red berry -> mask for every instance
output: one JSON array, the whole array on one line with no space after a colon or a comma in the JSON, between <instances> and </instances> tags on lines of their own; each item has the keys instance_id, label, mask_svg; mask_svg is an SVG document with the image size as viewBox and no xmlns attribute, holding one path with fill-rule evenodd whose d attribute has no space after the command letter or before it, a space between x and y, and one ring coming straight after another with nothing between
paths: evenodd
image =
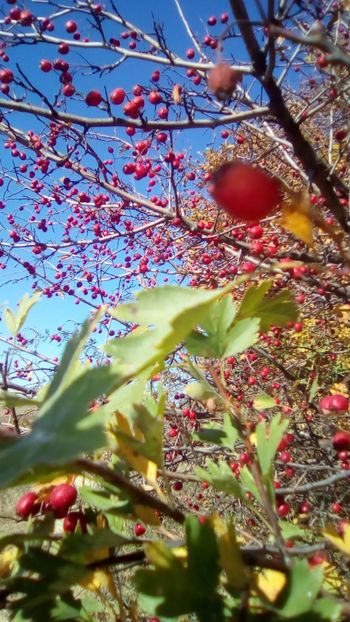
<instances>
[{"instance_id":1,"label":"red berry","mask_svg":"<svg viewBox=\"0 0 350 622\"><path fill-rule=\"evenodd\" d=\"M68 54L69 50L69 46L65 43L61 43L58 47L58 52L63 55L64 55Z\"/></svg>"},{"instance_id":2,"label":"red berry","mask_svg":"<svg viewBox=\"0 0 350 622\"><path fill-rule=\"evenodd\" d=\"M220 19L221 23L224 24L228 22L229 18L229 14L227 13L222 13Z\"/></svg>"},{"instance_id":3,"label":"red berry","mask_svg":"<svg viewBox=\"0 0 350 622\"><path fill-rule=\"evenodd\" d=\"M113 104L117 105L123 103L126 94L125 93L124 89L120 88L115 88L110 94L110 100Z\"/></svg>"},{"instance_id":4,"label":"red berry","mask_svg":"<svg viewBox=\"0 0 350 622\"><path fill-rule=\"evenodd\" d=\"M66 85L65 85L62 91L64 96L69 97L71 97L75 92L75 88L72 84L68 84Z\"/></svg>"},{"instance_id":5,"label":"red berry","mask_svg":"<svg viewBox=\"0 0 350 622\"><path fill-rule=\"evenodd\" d=\"M332 512L336 514L340 514L341 513L343 508L339 502L334 502L331 507Z\"/></svg>"},{"instance_id":6,"label":"red berry","mask_svg":"<svg viewBox=\"0 0 350 622\"><path fill-rule=\"evenodd\" d=\"M340 129L335 132L335 139L340 142L344 140L346 138L347 134L347 130L343 129Z\"/></svg>"},{"instance_id":7,"label":"red berry","mask_svg":"<svg viewBox=\"0 0 350 622\"><path fill-rule=\"evenodd\" d=\"M22 10L20 14L20 18L19 20L22 26L29 26L33 23L34 19L33 15L27 10Z\"/></svg>"},{"instance_id":8,"label":"red berry","mask_svg":"<svg viewBox=\"0 0 350 622\"><path fill-rule=\"evenodd\" d=\"M68 33L75 33L77 29L77 25L75 21L73 20L68 20L65 25L65 28Z\"/></svg>"},{"instance_id":9,"label":"red berry","mask_svg":"<svg viewBox=\"0 0 350 622\"><path fill-rule=\"evenodd\" d=\"M139 114L139 108L136 103L132 100L132 101L126 103L124 106L123 110L124 114L132 118L137 118Z\"/></svg>"},{"instance_id":10,"label":"red berry","mask_svg":"<svg viewBox=\"0 0 350 622\"><path fill-rule=\"evenodd\" d=\"M209 17L207 21L208 25L212 26L216 25L217 21L217 18L214 16L210 16L212 17Z\"/></svg>"},{"instance_id":11,"label":"red berry","mask_svg":"<svg viewBox=\"0 0 350 622\"><path fill-rule=\"evenodd\" d=\"M146 528L140 523L136 523L136 524L134 527L134 532L137 537L144 535Z\"/></svg>"},{"instance_id":12,"label":"red berry","mask_svg":"<svg viewBox=\"0 0 350 622\"><path fill-rule=\"evenodd\" d=\"M62 517L66 515L70 506L71 506L75 503L77 496L77 491L75 487L68 484L64 483L56 486L54 488L51 492L48 500L50 504L52 509L57 516Z\"/></svg>"},{"instance_id":13,"label":"red berry","mask_svg":"<svg viewBox=\"0 0 350 622\"><path fill-rule=\"evenodd\" d=\"M40 504L38 500L38 495L34 492L28 492L21 496L16 505L16 514L22 518L26 520L29 516L34 515L38 512L40 508Z\"/></svg>"},{"instance_id":14,"label":"red berry","mask_svg":"<svg viewBox=\"0 0 350 622\"><path fill-rule=\"evenodd\" d=\"M349 433L345 431L338 431L333 435L332 440L333 448L338 451L345 450L349 450L350 448L350 433Z\"/></svg>"},{"instance_id":15,"label":"red berry","mask_svg":"<svg viewBox=\"0 0 350 622\"><path fill-rule=\"evenodd\" d=\"M52 70L52 64L49 60L43 59L40 62L40 66L39 64L41 71L42 71L46 73Z\"/></svg>"},{"instance_id":16,"label":"red berry","mask_svg":"<svg viewBox=\"0 0 350 622\"><path fill-rule=\"evenodd\" d=\"M325 414L335 413L340 414L347 412L349 405L349 400L346 396L339 394L332 394L323 397L320 401L319 406L321 411Z\"/></svg>"},{"instance_id":17,"label":"red berry","mask_svg":"<svg viewBox=\"0 0 350 622\"><path fill-rule=\"evenodd\" d=\"M195 55L195 50L193 48L189 48L186 53L187 58L189 59L193 59Z\"/></svg>"},{"instance_id":18,"label":"red berry","mask_svg":"<svg viewBox=\"0 0 350 622\"><path fill-rule=\"evenodd\" d=\"M148 98L150 103L155 105L159 104L162 100L162 97L159 91L155 90L151 90L148 96Z\"/></svg>"},{"instance_id":19,"label":"red berry","mask_svg":"<svg viewBox=\"0 0 350 622\"><path fill-rule=\"evenodd\" d=\"M157 114L159 118L164 119L166 120L168 117L168 108L164 107L158 109Z\"/></svg>"},{"instance_id":20,"label":"red berry","mask_svg":"<svg viewBox=\"0 0 350 622\"><path fill-rule=\"evenodd\" d=\"M100 92L96 90L89 91L85 98L85 101L88 106L99 106L99 105L102 101L102 96Z\"/></svg>"},{"instance_id":21,"label":"red berry","mask_svg":"<svg viewBox=\"0 0 350 622\"><path fill-rule=\"evenodd\" d=\"M87 529L87 519L84 513L79 511L69 512L65 517L63 523L63 531L70 533L74 533L78 529L80 529L82 533L86 533Z\"/></svg>"},{"instance_id":22,"label":"red berry","mask_svg":"<svg viewBox=\"0 0 350 622\"><path fill-rule=\"evenodd\" d=\"M234 218L247 222L256 221L266 216L277 208L281 200L281 192L280 185L278 181L268 176L263 170L241 162L236 161L225 163L216 171L211 189L211 193L218 204Z\"/></svg>"},{"instance_id":23,"label":"red berry","mask_svg":"<svg viewBox=\"0 0 350 622\"><path fill-rule=\"evenodd\" d=\"M284 502L285 503L280 504L277 509L277 513L279 517L283 517L289 514L290 510L290 507L288 503Z\"/></svg>"},{"instance_id":24,"label":"red berry","mask_svg":"<svg viewBox=\"0 0 350 622\"><path fill-rule=\"evenodd\" d=\"M183 486L182 482L180 481L175 481L173 485L173 490L178 491L182 490Z\"/></svg>"},{"instance_id":25,"label":"red berry","mask_svg":"<svg viewBox=\"0 0 350 622\"><path fill-rule=\"evenodd\" d=\"M0 70L0 82L3 84L9 84L13 79L13 72L9 69L4 69Z\"/></svg>"},{"instance_id":26,"label":"red berry","mask_svg":"<svg viewBox=\"0 0 350 622\"><path fill-rule=\"evenodd\" d=\"M311 511L312 507L310 503L306 500L300 503L298 507L298 512L302 514L307 514Z\"/></svg>"}]
</instances>

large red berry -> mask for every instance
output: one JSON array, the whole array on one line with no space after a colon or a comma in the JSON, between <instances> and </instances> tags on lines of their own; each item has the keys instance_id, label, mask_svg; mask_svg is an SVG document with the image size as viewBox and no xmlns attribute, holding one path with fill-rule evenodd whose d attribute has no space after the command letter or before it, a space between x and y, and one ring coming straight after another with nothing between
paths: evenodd
<instances>
[{"instance_id":1,"label":"large red berry","mask_svg":"<svg viewBox=\"0 0 350 622\"><path fill-rule=\"evenodd\" d=\"M110 100L113 104L117 105L123 103L126 94L125 93L124 89L120 88L115 88L110 94Z\"/></svg>"},{"instance_id":2,"label":"large red berry","mask_svg":"<svg viewBox=\"0 0 350 622\"><path fill-rule=\"evenodd\" d=\"M320 401L319 406L321 411L325 414L334 413L341 414L347 412L349 405L349 399L345 396L341 394L332 394L323 397Z\"/></svg>"},{"instance_id":3,"label":"large red berry","mask_svg":"<svg viewBox=\"0 0 350 622\"><path fill-rule=\"evenodd\" d=\"M85 98L85 101L88 106L99 106L99 105L102 101L102 96L100 92L96 90L91 90L93 91L88 92Z\"/></svg>"},{"instance_id":4,"label":"large red berry","mask_svg":"<svg viewBox=\"0 0 350 622\"><path fill-rule=\"evenodd\" d=\"M280 184L276 179L272 178L261 169L245 163L237 161L224 163L216 172L211 185L210 190L214 198L220 206L234 218L248 223L260 220L275 210L281 201L281 189Z\"/></svg>"},{"instance_id":5,"label":"large red berry","mask_svg":"<svg viewBox=\"0 0 350 622\"><path fill-rule=\"evenodd\" d=\"M349 433L345 431L338 431L333 435L332 440L333 448L338 451L350 449L350 433Z\"/></svg>"},{"instance_id":6,"label":"large red berry","mask_svg":"<svg viewBox=\"0 0 350 622\"><path fill-rule=\"evenodd\" d=\"M77 29L77 23L73 20L68 20L65 25L65 28L68 33L75 33Z\"/></svg>"},{"instance_id":7,"label":"large red berry","mask_svg":"<svg viewBox=\"0 0 350 622\"><path fill-rule=\"evenodd\" d=\"M58 517L62 517L66 515L70 507L75 503L77 496L77 491L75 487L68 484L64 483L58 485L54 487L50 494L49 499L49 503L53 511Z\"/></svg>"},{"instance_id":8,"label":"large red berry","mask_svg":"<svg viewBox=\"0 0 350 622\"><path fill-rule=\"evenodd\" d=\"M40 505L38 499L38 495L34 492L28 492L21 496L16 505L16 511L17 515L26 520L29 516L34 515L39 511Z\"/></svg>"}]
</instances>

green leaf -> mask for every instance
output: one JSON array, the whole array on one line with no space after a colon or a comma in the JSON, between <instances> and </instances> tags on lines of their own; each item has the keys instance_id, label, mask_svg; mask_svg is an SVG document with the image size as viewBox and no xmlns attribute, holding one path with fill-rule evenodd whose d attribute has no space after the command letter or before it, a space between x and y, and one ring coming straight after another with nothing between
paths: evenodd
<instances>
[{"instance_id":1,"label":"green leaf","mask_svg":"<svg viewBox=\"0 0 350 622\"><path fill-rule=\"evenodd\" d=\"M204 403L209 399L213 399L215 403L216 407L223 407L224 401L217 391L205 380L202 382L191 383L185 386L185 392L188 396L197 401Z\"/></svg>"},{"instance_id":2,"label":"green leaf","mask_svg":"<svg viewBox=\"0 0 350 622\"><path fill-rule=\"evenodd\" d=\"M205 469L197 466L194 469L195 473L200 479L209 483L215 488L226 493L231 494L235 497L240 499L245 500L244 494L240 486L227 463L223 461L216 463L212 460L207 460Z\"/></svg>"},{"instance_id":3,"label":"green leaf","mask_svg":"<svg viewBox=\"0 0 350 622\"><path fill-rule=\"evenodd\" d=\"M94 533L82 534L69 534L64 539L59 550L59 555L63 558L76 563L84 564L86 559L87 554L98 551L105 548L116 548L129 543L134 541L133 540L113 532L109 528L97 529Z\"/></svg>"},{"instance_id":4,"label":"green leaf","mask_svg":"<svg viewBox=\"0 0 350 622\"><path fill-rule=\"evenodd\" d=\"M105 514L119 516L119 515L128 516L132 516L133 505L131 500L127 497L122 495L117 496L109 491L95 490L84 486L79 488L79 495L84 502L93 507L99 510Z\"/></svg>"},{"instance_id":5,"label":"green leaf","mask_svg":"<svg viewBox=\"0 0 350 622\"><path fill-rule=\"evenodd\" d=\"M286 521L280 520L279 523L283 537L285 540L300 538L305 538L309 535L307 530L303 529L297 525Z\"/></svg>"},{"instance_id":6,"label":"green leaf","mask_svg":"<svg viewBox=\"0 0 350 622\"><path fill-rule=\"evenodd\" d=\"M255 317L254 318L250 318L239 320L227 334L223 356L226 357L234 355L246 350L254 344L258 339L259 335L260 319Z\"/></svg>"},{"instance_id":7,"label":"green leaf","mask_svg":"<svg viewBox=\"0 0 350 622\"><path fill-rule=\"evenodd\" d=\"M330 597L324 597L317 600L314 604L312 608L312 614L316 614L318 616L317 620L324 620L327 622L332 622L340 619L342 610L342 604L340 601Z\"/></svg>"},{"instance_id":8,"label":"green leaf","mask_svg":"<svg viewBox=\"0 0 350 622\"><path fill-rule=\"evenodd\" d=\"M211 293L207 290L179 287L175 285L140 291L137 295L137 302L126 305L122 305L115 310L110 310L111 315L119 319L138 323L140 327L122 339L110 341L104 349L115 357L124 370L131 374L139 373L152 364L164 359L173 349L180 342L187 337L195 325L199 324L206 314L211 304L215 302L223 293L219 290Z\"/></svg>"},{"instance_id":9,"label":"green leaf","mask_svg":"<svg viewBox=\"0 0 350 622\"><path fill-rule=\"evenodd\" d=\"M298 315L298 308L292 294L288 290L284 290L273 296L268 297L266 296L272 285L272 281L266 281L258 285L251 286L246 292L237 315L238 319L257 317L260 319L260 332L266 332L272 324L282 327L286 326L290 322L296 322Z\"/></svg>"},{"instance_id":10,"label":"green leaf","mask_svg":"<svg viewBox=\"0 0 350 622\"><path fill-rule=\"evenodd\" d=\"M323 570L321 566L310 568L307 560L294 560L289 576L287 585L281 595L277 604L279 614L285 618L292 618L305 613L313 609L316 597L322 587L323 575Z\"/></svg>"},{"instance_id":11,"label":"green leaf","mask_svg":"<svg viewBox=\"0 0 350 622\"><path fill-rule=\"evenodd\" d=\"M232 449L237 441L238 433L237 429L233 425L231 417L229 413L224 413L223 418L223 426L215 423L210 423L203 426L198 432L193 435L194 438L207 442L211 442Z\"/></svg>"},{"instance_id":12,"label":"green leaf","mask_svg":"<svg viewBox=\"0 0 350 622\"><path fill-rule=\"evenodd\" d=\"M269 395L265 393L261 393L255 397L253 401L254 408L258 410L263 410L271 408L276 407L276 403L274 398Z\"/></svg>"},{"instance_id":13,"label":"green leaf","mask_svg":"<svg viewBox=\"0 0 350 622\"><path fill-rule=\"evenodd\" d=\"M211 358L220 358L224 355L227 339L227 333L233 321L236 311L231 295L227 295L213 303L205 317L201 322L200 325L204 333L192 332L186 340L186 346L189 352L194 355Z\"/></svg>"},{"instance_id":14,"label":"green leaf","mask_svg":"<svg viewBox=\"0 0 350 622\"><path fill-rule=\"evenodd\" d=\"M240 479L245 490L249 492L261 503L261 498L254 480L253 476L247 467L248 466L244 466L240 472ZM244 497L245 503L247 503L246 497Z\"/></svg>"},{"instance_id":15,"label":"green leaf","mask_svg":"<svg viewBox=\"0 0 350 622\"><path fill-rule=\"evenodd\" d=\"M287 420L281 420L280 415L276 415L268 424L264 421L259 422L256 428L257 442L257 450L258 458L262 473L265 478L271 471L274 458L279 444L285 431L288 427L289 423Z\"/></svg>"},{"instance_id":16,"label":"green leaf","mask_svg":"<svg viewBox=\"0 0 350 622\"><path fill-rule=\"evenodd\" d=\"M221 597L217 593L220 572L219 563L219 552L214 530L209 521L202 523L195 517L187 517L186 521L187 559L178 558L175 553L162 542L149 543L145 546L146 554L154 566L154 569L140 570L136 573L135 579L138 591L147 596L148 607L152 606L157 614L161 616L179 616L183 614L195 613L200 622L223 622L223 610Z\"/></svg>"},{"instance_id":17,"label":"green leaf","mask_svg":"<svg viewBox=\"0 0 350 622\"><path fill-rule=\"evenodd\" d=\"M318 377L316 374L315 378L314 378L310 388L308 400L310 402L312 402L320 387L319 383L318 382Z\"/></svg>"},{"instance_id":18,"label":"green leaf","mask_svg":"<svg viewBox=\"0 0 350 622\"><path fill-rule=\"evenodd\" d=\"M4 404L9 407L40 407L41 401L37 399L33 399L23 396L23 394L11 392L0 390L0 402Z\"/></svg>"},{"instance_id":19,"label":"green leaf","mask_svg":"<svg viewBox=\"0 0 350 622\"><path fill-rule=\"evenodd\" d=\"M54 378L48 390L46 399L39 412L39 418L34 422L31 432L26 436L0 447L0 487L13 485L22 477L36 479L35 467L55 467L70 462L83 453L100 449L108 444L104 428L104 420L98 411L88 412L89 402L102 394L108 394L125 380L120 375L113 364L97 368L87 368L78 371L78 377L72 376L68 359L65 352L62 363L58 371L58 377ZM89 333L88 326L93 327L93 323L83 325L80 341L76 336L67 346L66 351L75 353L71 362L74 368L76 355L80 350L81 342L86 340Z\"/></svg>"},{"instance_id":20,"label":"green leaf","mask_svg":"<svg viewBox=\"0 0 350 622\"><path fill-rule=\"evenodd\" d=\"M41 296L41 292L37 290L31 297L26 293L21 300L18 305L18 309L15 315L12 310L6 307L3 312L3 318L7 327L9 331L14 337L20 331L26 319L31 308L37 303Z\"/></svg>"}]
</instances>

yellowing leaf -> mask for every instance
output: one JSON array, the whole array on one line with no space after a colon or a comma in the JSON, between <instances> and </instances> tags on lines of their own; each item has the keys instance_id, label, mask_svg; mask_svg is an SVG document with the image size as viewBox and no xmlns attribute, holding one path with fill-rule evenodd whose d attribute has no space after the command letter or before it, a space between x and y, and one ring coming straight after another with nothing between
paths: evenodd
<instances>
[{"instance_id":1,"label":"yellowing leaf","mask_svg":"<svg viewBox=\"0 0 350 622\"><path fill-rule=\"evenodd\" d=\"M253 432L249 437L249 439L252 445L257 446L257 436L255 432Z\"/></svg>"},{"instance_id":2,"label":"yellowing leaf","mask_svg":"<svg viewBox=\"0 0 350 622\"><path fill-rule=\"evenodd\" d=\"M121 413L116 413L118 425L118 429L113 430L112 433L117 444L117 450L119 455L134 469L152 483L156 483L157 475L157 464L136 451L132 443L133 439L140 440L144 440L144 436L141 431L137 427L133 432L128 421ZM128 437L130 437L130 445L128 442Z\"/></svg>"},{"instance_id":3,"label":"yellowing leaf","mask_svg":"<svg viewBox=\"0 0 350 622\"><path fill-rule=\"evenodd\" d=\"M225 572L227 577L228 584L235 589L240 590L244 588L248 582L248 578L237 541L234 526L231 521L226 522L216 515L215 517L211 518L218 541L220 560L220 565Z\"/></svg>"},{"instance_id":4,"label":"yellowing leaf","mask_svg":"<svg viewBox=\"0 0 350 622\"><path fill-rule=\"evenodd\" d=\"M344 584L343 580L340 576L335 566L324 560L321 565L324 570L324 588L328 591L333 593L337 593L342 590Z\"/></svg>"},{"instance_id":5,"label":"yellowing leaf","mask_svg":"<svg viewBox=\"0 0 350 622\"><path fill-rule=\"evenodd\" d=\"M347 396L349 395L348 389L346 384L344 383L334 383L330 388L330 393L333 394L341 394Z\"/></svg>"},{"instance_id":6,"label":"yellowing leaf","mask_svg":"<svg viewBox=\"0 0 350 622\"><path fill-rule=\"evenodd\" d=\"M281 225L286 229L291 232L304 242L311 246L313 243L313 231L309 200L307 195L303 193L295 196L290 203L285 203L282 208L282 215L280 221Z\"/></svg>"},{"instance_id":7,"label":"yellowing leaf","mask_svg":"<svg viewBox=\"0 0 350 622\"><path fill-rule=\"evenodd\" d=\"M177 84L176 83L173 87L172 94L173 100L176 105L177 105L180 103L181 99L181 95L182 89L181 85Z\"/></svg>"},{"instance_id":8,"label":"yellowing leaf","mask_svg":"<svg viewBox=\"0 0 350 622\"><path fill-rule=\"evenodd\" d=\"M346 555L350 557L350 524L345 524L343 529L344 529L343 535L340 535L336 528L332 525L328 525L325 530L322 531L323 536L336 548Z\"/></svg>"},{"instance_id":9,"label":"yellowing leaf","mask_svg":"<svg viewBox=\"0 0 350 622\"><path fill-rule=\"evenodd\" d=\"M11 572L15 562L18 557L19 552L17 547L10 546L4 550L0 555L0 577L4 577L8 576Z\"/></svg>"},{"instance_id":10,"label":"yellowing leaf","mask_svg":"<svg viewBox=\"0 0 350 622\"><path fill-rule=\"evenodd\" d=\"M133 507L134 512L138 518L142 520L146 524L156 526L160 525L160 520L156 513L154 509L146 506L136 504Z\"/></svg>"},{"instance_id":11,"label":"yellowing leaf","mask_svg":"<svg viewBox=\"0 0 350 622\"><path fill-rule=\"evenodd\" d=\"M40 483L33 486L33 488L43 496L50 492L52 488L63 483L72 484L76 476L75 474L69 474L57 477L45 482L44 484Z\"/></svg>"},{"instance_id":12,"label":"yellowing leaf","mask_svg":"<svg viewBox=\"0 0 350 622\"><path fill-rule=\"evenodd\" d=\"M94 592L98 592L102 588L107 589L116 599L117 597L116 589L113 578L109 570L103 569L97 569L93 571L88 573L80 582L81 587Z\"/></svg>"},{"instance_id":13,"label":"yellowing leaf","mask_svg":"<svg viewBox=\"0 0 350 622\"><path fill-rule=\"evenodd\" d=\"M275 602L278 597L285 586L287 581L285 573L270 569L263 569L259 572L254 574L253 579L253 586L259 594L260 594L267 600L272 603Z\"/></svg>"}]
</instances>

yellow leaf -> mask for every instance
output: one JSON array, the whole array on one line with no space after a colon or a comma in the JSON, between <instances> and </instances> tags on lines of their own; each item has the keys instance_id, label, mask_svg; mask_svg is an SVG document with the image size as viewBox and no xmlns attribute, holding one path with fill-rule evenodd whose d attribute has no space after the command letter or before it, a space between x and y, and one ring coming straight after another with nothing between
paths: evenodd
<instances>
[{"instance_id":1,"label":"yellow leaf","mask_svg":"<svg viewBox=\"0 0 350 622\"><path fill-rule=\"evenodd\" d=\"M89 572L80 582L81 587L94 592L98 592L102 588L107 589L114 597L118 597L117 596L116 590L113 578L110 571L105 569L96 569L96 570Z\"/></svg>"},{"instance_id":2,"label":"yellow leaf","mask_svg":"<svg viewBox=\"0 0 350 622\"><path fill-rule=\"evenodd\" d=\"M146 506L136 504L133 507L134 512L138 518L142 520L146 524L156 526L160 525L160 520L156 513L154 509Z\"/></svg>"},{"instance_id":3,"label":"yellow leaf","mask_svg":"<svg viewBox=\"0 0 350 622\"><path fill-rule=\"evenodd\" d=\"M181 85L177 84L176 83L173 87L172 94L173 100L176 105L177 105L180 103L181 99L181 95L182 89Z\"/></svg>"},{"instance_id":4,"label":"yellow leaf","mask_svg":"<svg viewBox=\"0 0 350 622\"><path fill-rule=\"evenodd\" d=\"M257 446L257 436L255 432L253 432L249 437L249 439L252 445Z\"/></svg>"},{"instance_id":5,"label":"yellow leaf","mask_svg":"<svg viewBox=\"0 0 350 622\"><path fill-rule=\"evenodd\" d=\"M344 529L343 535L340 535L336 528L332 525L328 525L325 530L322 531L323 536L336 548L346 555L350 557L350 524L345 524L343 529Z\"/></svg>"},{"instance_id":6,"label":"yellow leaf","mask_svg":"<svg viewBox=\"0 0 350 622\"><path fill-rule=\"evenodd\" d=\"M346 384L344 383L334 383L330 388L330 393L333 394L341 394L347 396L349 395L348 389Z\"/></svg>"},{"instance_id":7,"label":"yellow leaf","mask_svg":"<svg viewBox=\"0 0 350 622\"><path fill-rule=\"evenodd\" d=\"M285 586L287 581L285 573L270 569L262 569L259 573L254 573L253 578L253 586L259 594L260 594L267 600L272 603L275 602L278 597Z\"/></svg>"},{"instance_id":8,"label":"yellow leaf","mask_svg":"<svg viewBox=\"0 0 350 622\"><path fill-rule=\"evenodd\" d=\"M75 474L69 474L60 476L47 481L43 484L44 483L34 484L33 489L44 495L50 492L51 488L63 483L72 484L76 476Z\"/></svg>"},{"instance_id":9,"label":"yellow leaf","mask_svg":"<svg viewBox=\"0 0 350 622\"><path fill-rule=\"evenodd\" d=\"M313 231L309 199L307 195L304 193L295 196L289 203L285 203L282 208L282 215L280 221L282 226L286 229L291 232L304 242L311 246L313 243Z\"/></svg>"},{"instance_id":10,"label":"yellow leaf","mask_svg":"<svg viewBox=\"0 0 350 622\"><path fill-rule=\"evenodd\" d=\"M130 437L130 441L135 439L141 441L145 439L141 431L137 427L133 432L127 419L120 413L116 413L118 428L111 431L117 444L117 450L119 455L123 459L134 469L152 483L156 483L157 475L157 464L137 452L133 446L128 443L127 437ZM123 434L118 434L119 431Z\"/></svg>"},{"instance_id":11,"label":"yellow leaf","mask_svg":"<svg viewBox=\"0 0 350 622\"><path fill-rule=\"evenodd\" d=\"M248 578L241 554L239 546L237 542L236 535L233 523L230 521L225 522L220 517L216 516L211 519L218 541L220 560L220 564L223 570L225 571L229 585L238 590L244 589L248 582Z\"/></svg>"},{"instance_id":12,"label":"yellow leaf","mask_svg":"<svg viewBox=\"0 0 350 622\"><path fill-rule=\"evenodd\" d=\"M328 591L334 593L334 592L338 593L343 587L344 583L337 570L335 566L324 560L321 565L324 570L324 588Z\"/></svg>"},{"instance_id":13,"label":"yellow leaf","mask_svg":"<svg viewBox=\"0 0 350 622\"><path fill-rule=\"evenodd\" d=\"M8 546L0 555L0 577L7 577L11 572L15 562L18 557L19 553L18 548L13 546Z\"/></svg>"}]
</instances>

